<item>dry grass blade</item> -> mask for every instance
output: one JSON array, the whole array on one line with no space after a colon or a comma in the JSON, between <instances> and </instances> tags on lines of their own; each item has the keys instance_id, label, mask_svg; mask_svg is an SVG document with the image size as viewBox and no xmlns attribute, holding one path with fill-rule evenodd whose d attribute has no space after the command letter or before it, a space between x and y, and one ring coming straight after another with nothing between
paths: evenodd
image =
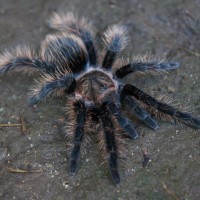
<instances>
[{"instance_id":1,"label":"dry grass blade","mask_svg":"<svg viewBox=\"0 0 200 200\"><path fill-rule=\"evenodd\" d=\"M22 124L0 124L0 127L15 127L22 126Z\"/></svg>"},{"instance_id":2,"label":"dry grass blade","mask_svg":"<svg viewBox=\"0 0 200 200\"><path fill-rule=\"evenodd\" d=\"M18 124L8 124L10 123L4 124L0 124L0 127L20 127L21 129L22 134L25 134L27 131L26 123L24 118L21 114L20 116L20 120L19 118L20 123Z\"/></svg>"},{"instance_id":3,"label":"dry grass blade","mask_svg":"<svg viewBox=\"0 0 200 200\"><path fill-rule=\"evenodd\" d=\"M21 115L20 115L21 129L22 134L25 134L27 131L27 129L24 117Z\"/></svg>"},{"instance_id":4,"label":"dry grass blade","mask_svg":"<svg viewBox=\"0 0 200 200\"><path fill-rule=\"evenodd\" d=\"M167 187L166 183L163 181L163 184L162 182L164 190L174 199L177 200L181 200L173 193L175 192L170 191Z\"/></svg>"},{"instance_id":5,"label":"dry grass blade","mask_svg":"<svg viewBox=\"0 0 200 200\"><path fill-rule=\"evenodd\" d=\"M41 173L44 171L42 170L24 170L12 168L8 168L9 171L13 173Z\"/></svg>"},{"instance_id":6,"label":"dry grass blade","mask_svg":"<svg viewBox=\"0 0 200 200\"><path fill-rule=\"evenodd\" d=\"M190 55L198 57L200 57L200 54L196 52L189 50L188 50L184 48L178 48L181 50L185 52Z\"/></svg>"}]
</instances>

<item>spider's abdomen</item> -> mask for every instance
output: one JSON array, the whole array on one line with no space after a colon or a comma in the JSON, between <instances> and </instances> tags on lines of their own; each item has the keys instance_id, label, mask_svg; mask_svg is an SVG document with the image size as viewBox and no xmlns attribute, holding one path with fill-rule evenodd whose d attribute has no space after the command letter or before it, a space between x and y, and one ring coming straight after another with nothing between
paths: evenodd
<instances>
[{"instance_id":1,"label":"spider's abdomen","mask_svg":"<svg viewBox=\"0 0 200 200\"><path fill-rule=\"evenodd\" d=\"M101 99L109 92L114 89L115 91L115 84L111 77L109 75L102 71L97 70L93 70L87 73L86 73L80 77L77 81L77 87L76 92L84 98L85 100L100 103Z\"/></svg>"}]
</instances>

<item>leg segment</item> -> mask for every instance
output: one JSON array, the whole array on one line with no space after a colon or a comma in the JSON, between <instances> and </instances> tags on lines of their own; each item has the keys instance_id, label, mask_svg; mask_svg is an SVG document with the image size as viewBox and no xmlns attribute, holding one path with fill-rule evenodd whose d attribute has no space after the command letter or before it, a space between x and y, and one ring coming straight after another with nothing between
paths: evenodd
<instances>
[{"instance_id":1,"label":"leg segment","mask_svg":"<svg viewBox=\"0 0 200 200\"><path fill-rule=\"evenodd\" d=\"M89 23L83 18L80 20L75 16L71 13L67 14L63 13L54 13L50 19L49 22L50 27L58 30L65 31L78 35L83 41L85 45L88 52L90 64L94 66L97 64L97 56L95 47L94 42L94 29L90 23Z\"/></svg>"},{"instance_id":2,"label":"leg segment","mask_svg":"<svg viewBox=\"0 0 200 200\"><path fill-rule=\"evenodd\" d=\"M133 139L137 139L138 135L135 129L135 126L132 121L131 121L125 117L121 114L119 106L116 99L112 100L113 99L107 99L102 105L102 107L106 108L110 114L114 116L117 120L119 124L129 136ZM111 94L110 96L112 96Z\"/></svg>"},{"instance_id":3,"label":"leg segment","mask_svg":"<svg viewBox=\"0 0 200 200\"><path fill-rule=\"evenodd\" d=\"M76 126L74 134L74 147L71 154L70 165L70 175L74 175L76 173L77 169L77 161L79 157L80 153L80 149L82 141L83 141L84 133L84 126L86 118L86 109L85 104L83 100L78 100L80 101L75 102L75 110L77 115L76 120Z\"/></svg>"},{"instance_id":4,"label":"leg segment","mask_svg":"<svg viewBox=\"0 0 200 200\"><path fill-rule=\"evenodd\" d=\"M17 47L16 49L11 52L6 51L4 54L0 55L0 74L6 73L12 70L22 71L29 72L36 70L41 70L45 72L50 72L54 70L55 70L56 67L52 64L51 64L39 59L37 59L29 47Z\"/></svg>"},{"instance_id":5,"label":"leg segment","mask_svg":"<svg viewBox=\"0 0 200 200\"><path fill-rule=\"evenodd\" d=\"M164 103L158 101L154 98L140 90L134 86L129 84L126 84L123 89L124 94L131 95L133 96L140 101L146 104L147 106L152 107L163 113L164 113L180 120L184 123L192 126L195 128L200 128L200 120L194 117L187 113L179 111L177 109L170 106Z\"/></svg>"},{"instance_id":6,"label":"leg segment","mask_svg":"<svg viewBox=\"0 0 200 200\"><path fill-rule=\"evenodd\" d=\"M85 46L82 40L77 36L73 34L71 34L64 32L66 33L59 33L52 35L47 35L41 46L41 55L42 59L57 66L57 71L59 71L62 73L71 72L75 73L79 73L83 70L84 70L88 63L88 54Z\"/></svg>"},{"instance_id":7,"label":"leg segment","mask_svg":"<svg viewBox=\"0 0 200 200\"><path fill-rule=\"evenodd\" d=\"M158 128L158 125L156 121L142 108L141 108L135 100L130 96L124 96L122 100L124 104L128 106L128 110L129 112L134 114L142 121L151 128L155 130L159 129Z\"/></svg>"},{"instance_id":8,"label":"leg segment","mask_svg":"<svg viewBox=\"0 0 200 200\"><path fill-rule=\"evenodd\" d=\"M109 155L108 161L109 165L109 170L113 180L115 184L119 184L120 182L120 176L118 170L118 165L117 161L118 157L117 152L117 148L115 140L114 129L112 122L106 110L104 109L102 109L101 115L101 119L103 127L105 140L106 144L106 148Z\"/></svg>"},{"instance_id":9,"label":"leg segment","mask_svg":"<svg viewBox=\"0 0 200 200\"><path fill-rule=\"evenodd\" d=\"M118 78L122 78L131 73L136 72L153 71L171 70L174 69L178 68L180 64L177 62L147 62L149 63L141 62L132 62L132 63L125 65L120 68L115 72L115 76Z\"/></svg>"},{"instance_id":10,"label":"leg segment","mask_svg":"<svg viewBox=\"0 0 200 200\"><path fill-rule=\"evenodd\" d=\"M107 49L106 53L103 60L102 67L108 69L110 69L112 66L118 53L122 51L126 46L127 44L127 40L126 31L124 27L123 26L119 26L115 25L113 26L105 32L104 42L105 42Z\"/></svg>"},{"instance_id":11,"label":"leg segment","mask_svg":"<svg viewBox=\"0 0 200 200\"><path fill-rule=\"evenodd\" d=\"M60 91L68 93L72 93L74 90L76 86L76 82L74 78L70 75L63 75L63 76L58 78L49 74L46 74L41 80L39 84L38 83L34 89L33 87L30 93L29 104L29 105L33 105L37 103L43 99L51 94L55 93L60 90Z\"/></svg>"}]
</instances>

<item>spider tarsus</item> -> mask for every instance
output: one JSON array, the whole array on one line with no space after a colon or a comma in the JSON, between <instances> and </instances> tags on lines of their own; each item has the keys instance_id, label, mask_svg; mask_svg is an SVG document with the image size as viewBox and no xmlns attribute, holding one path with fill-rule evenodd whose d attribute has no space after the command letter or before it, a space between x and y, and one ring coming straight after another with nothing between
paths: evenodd
<instances>
[{"instance_id":1,"label":"spider tarsus","mask_svg":"<svg viewBox=\"0 0 200 200\"><path fill-rule=\"evenodd\" d=\"M123 125L123 127L126 133L128 133L128 135L129 135L131 139L136 140L138 138L138 134L136 130L135 129L135 125L132 125L134 124L130 121L127 121L127 124Z\"/></svg>"},{"instance_id":2,"label":"spider tarsus","mask_svg":"<svg viewBox=\"0 0 200 200\"><path fill-rule=\"evenodd\" d=\"M157 130L159 127L156 121L149 116L147 116L144 120L144 121L148 126L154 130Z\"/></svg>"},{"instance_id":3,"label":"spider tarsus","mask_svg":"<svg viewBox=\"0 0 200 200\"><path fill-rule=\"evenodd\" d=\"M39 102L40 101L36 98L38 97L33 96L35 97L30 97L28 100L28 106L32 107L33 106Z\"/></svg>"},{"instance_id":4,"label":"spider tarsus","mask_svg":"<svg viewBox=\"0 0 200 200\"><path fill-rule=\"evenodd\" d=\"M117 170L115 169L114 169L110 170L110 171L113 182L117 185L121 182L120 176Z\"/></svg>"},{"instance_id":5,"label":"spider tarsus","mask_svg":"<svg viewBox=\"0 0 200 200\"><path fill-rule=\"evenodd\" d=\"M176 69L180 67L180 63L178 62L161 62L159 65L160 68L164 70L171 70Z\"/></svg>"},{"instance_id":6,"label":"spider tarsus","mask_svg":"<svg viewBox=\"0 0 200 200\"><path fill-rule=\"evenodd\" d=\"M74 176L76 174L77 168L77 160L71 160L70 163L70 168L69 172L70 176Z\"/></svg>"},{"instance_id":7,"label":"spider tarsus","mask_svg":"<svg viewBox=\"0 0 200 200\"><path fill-rule=\"evenodd\" d=\"M192 124L196 129L200 129L200 119L198 118L199 119L192 117Z\"/></svg>"},{"instance_id":8,"label":"spider tarsus","mask_svg":"<svg viewBox=\"0 0 200 200\"><path fill-rule=\"evenodd\" d=\"M121 94L121 100L128 108L128 112L134 114L142 121L147 125L154 130L157 130L158 129L158 125L156 121L142 108L139 105L136 101L137 100L135 100L130 96L123 94L123 91Z\"/></svg>"},{"instance_id":9,"label":"spider tarsus","mask_svg":"<svg viewBox=\"0 0 200 200\"><path fill-rule=\"evenodd\" d=\"M176 117L182 121L187 125L191 126L197 129L200 129L200 119L196 118L192 116L188 113L182 112L180 111L176 111L175 113L175 117Z\"/></svg>"},{"instance_id":10,"label":"spider tarsus","mask_svg":"<svg viewBox=\"0 0 200 200\"><path fill-rule=\"evenodd\" d=\"M111 175L112 178L115 184L119 184L120 182L120 176L118 170L117 160L117 156L116 152L111 152L109 159L109 167Z\"/></svg>"}]
</instances>

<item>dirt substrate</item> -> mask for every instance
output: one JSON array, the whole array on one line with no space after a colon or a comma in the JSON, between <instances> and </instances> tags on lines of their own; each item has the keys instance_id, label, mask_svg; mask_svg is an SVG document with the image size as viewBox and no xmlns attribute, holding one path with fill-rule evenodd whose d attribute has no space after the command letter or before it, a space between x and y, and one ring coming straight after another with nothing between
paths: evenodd
<instances>
[{"instance_id":1,"label":"dirt substrate","mask_svg":"<svg viewBox=\"0 0 200 200\"><path fill-rule=\"evenodd\" d=\"M27 94L37 75L28 76L16 73L0 77L0 124L18 124L24 120L27 128L25 133L18 127L0 127L0 199L5 200L15 199L19 200L30 199L48 200L53 199L136 199L167 199L196 200L200 198L200 136L198 130L194 130L184 125L159 121L160 128L155 132L142 124L137 129L141 136L134 142L125 137L124 142L127 149L125 159L120 161L120 165L121 183L118 187L114 186L109 174L106 161L104 163L95 138L91 143L86 154L82 155L77 175L73 178L68 175L69 157L65 145L65 138L63 137L65 100L53 98L41 103L34 107L27 107ZM47 26L47 20L52 11L62 10L67 12L72 11L81 16L85 16L90 19L97 28L98 41L101 42L100 37L109 25L120 22L128 26L130 33L131 41L124 55L141 54L148 52L159 56L163 55L180 62L181 66L178 70L158 76L147 75L143 76L130 76L125 80L133 83L147 92L161 95L166 94L177 100L181 109L193 112L195 116L200 116L200 20L200 1L170 0L165 1L153 0L148 1L134 0L119 1L115 0L106 1L72 0L65 1L41 0L30 1L20 0L0 0L0 49L2 53L7 48L9 49L19 44L30 44L39 49L40 41L44 39L45 35L52 31ZM151 160L144 169L142 165L142 152L146 148ZM23 173L17 169L33 172L31 173Z\"/></svg>"}]
</instances>

